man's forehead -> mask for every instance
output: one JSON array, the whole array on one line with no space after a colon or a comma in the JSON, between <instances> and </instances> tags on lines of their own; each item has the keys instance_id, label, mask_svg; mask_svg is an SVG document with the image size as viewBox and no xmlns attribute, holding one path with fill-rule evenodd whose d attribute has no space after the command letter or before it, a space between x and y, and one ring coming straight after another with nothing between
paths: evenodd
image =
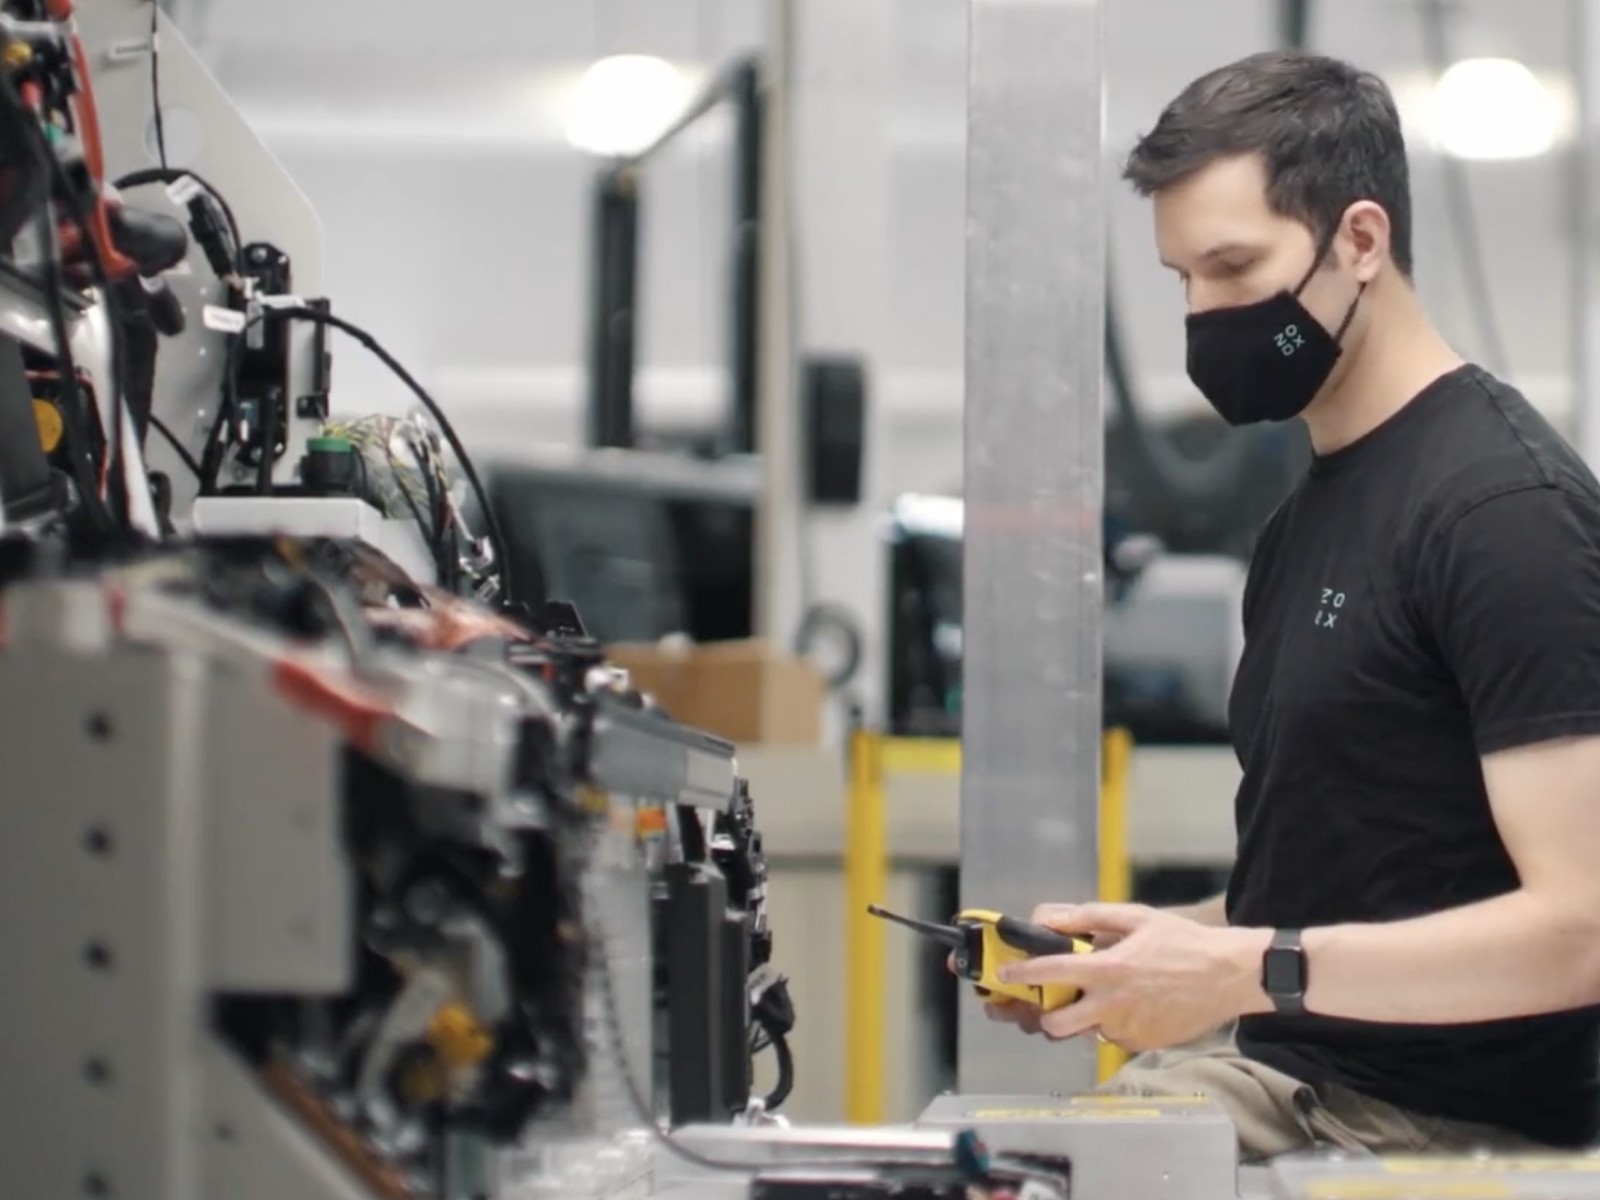
<instances>
[{"instance_id":1,"label":"man's forehead","mask_svg":"<svg viewBox=\"0 0 1600 1200\"><path fill-rule=\"evenodd\" d=\"M1242 154L1216 159L1157 193L1156 200L1159 205L1266 212L1268 176L1260 155Z\"/></svg>"},{"instance_id":2,"label":"man's forehead","mask_svg":"<svg viewBox=\"0 0 1600 1200\"><path fill-rule=\"evenodd\" d=\"M1158 193L1153 201L1158 249L1164 265L1186 270L1204 261L1268 248L1284 236L1293 223L1272 210L1267 201L1265 173L1254 156L1212 163L1186 179Z\"/></svg>"}]
</instances>

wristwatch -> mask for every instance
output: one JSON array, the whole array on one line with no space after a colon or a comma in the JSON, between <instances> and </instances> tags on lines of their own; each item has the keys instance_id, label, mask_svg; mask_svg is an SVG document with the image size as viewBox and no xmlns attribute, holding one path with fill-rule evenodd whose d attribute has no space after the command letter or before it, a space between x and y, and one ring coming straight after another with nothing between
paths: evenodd
<instances>
[{"instance_id":1,"label":"wristwatch","mask_svg":"<svg viewBox=\"0 0 1600 1200\"><path fill-rule=\"evenodd\" d=\"M1300 1015L1306 1012L1305 997L1308 981L1307 963L1300 930L1280 929L1275 931L1271 943L1263 955L1262 987L1273 1003L1277 1013L1281 1015Z\"/></svg>"}]
</instances>

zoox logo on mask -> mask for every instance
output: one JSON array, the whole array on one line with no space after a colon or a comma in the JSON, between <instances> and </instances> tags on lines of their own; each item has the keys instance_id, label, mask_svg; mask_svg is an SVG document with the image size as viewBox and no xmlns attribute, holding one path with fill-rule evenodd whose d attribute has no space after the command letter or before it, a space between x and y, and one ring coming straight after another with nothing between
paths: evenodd
<instances>
[{"instance_id":1,"label":"zoox logo on mask","mask_svg":"<svg viewBox=\"0 0 1600 1200\"><path fill-rule=\"evenodd\" d=\"M1299 349L1305 345L1305 340L1297 324L1290 324L1275 336L1275 342L1281 354L1286 357L1291 356Z\"/></svg>"}]
</instances>

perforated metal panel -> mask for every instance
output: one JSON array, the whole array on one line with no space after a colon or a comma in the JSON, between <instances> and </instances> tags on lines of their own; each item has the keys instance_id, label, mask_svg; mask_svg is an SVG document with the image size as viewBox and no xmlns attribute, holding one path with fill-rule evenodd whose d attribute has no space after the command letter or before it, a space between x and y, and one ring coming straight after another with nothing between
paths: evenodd
<instances>
[{"instance_id":1,"label":"perforated metal panel","mask_svg":"<svg viewBox=\"0 0 1600 1200\"><path fill-rule=\"evenodd\" d=\"M23 645L0 656L0 757L6 779L0 793L0 956L6 980L0 991L0 1147L7 1194L22 1197L116 1196L119 1200L198 1200L198 1147L190 1136L199 1092L196 1028L201 1024L198 739L204 695L199 671L191 661L126 650L107 655L69 654Z\"/></svg>"}]
</instances>

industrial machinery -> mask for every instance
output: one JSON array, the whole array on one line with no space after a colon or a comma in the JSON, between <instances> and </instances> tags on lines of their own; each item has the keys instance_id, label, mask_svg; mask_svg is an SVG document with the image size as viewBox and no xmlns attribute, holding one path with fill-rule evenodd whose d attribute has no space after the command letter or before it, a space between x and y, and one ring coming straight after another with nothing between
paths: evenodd
<instances>
[{"instance_id":1,"label":"industrial machinery","mask_svg":"<svg viewBox=\"0 0 1600 1200\"><path fill-rule=\"evenodd\" d=\"M13 0L0 15L0 753L6 766L3 931L4 1191L25 1196L459 1198L558 1186L657 1122L764 1120L793 1082L786 981L774 968L756 809L726 743L671 721L610 666L571 605L522 602L506 575L504 543L474 467L437 404L376 340L315 298L321 261L314 217L152 4ZM424 411L408 418L333 416L327 334L350 334L408 384ZM161 83L224 144L207 176L165 162ZM751 1059L770 1048L779 1061L778 1089L754 1098ZM139 165L151 106L161 166ZM478 535L454 473L475 493Z\"/></svg>"},{"instance_id":2,"label":"industrial machinery","mask_svg":"<svg viewBox=\"0 0 1600 1200\"><path fill-rule=\"evenodd\" d=\"M52 567L46 554L13 551L3 597L7 646L0 660L0 742L8 773L4 890L8 912L48 911L51 920L7 922L0 943L17 976L4 991L8 1110L33 1112L0 1135L9 1177L27 1195L434 1197L477 1194L494 1169L493 1146L514 1145L535 1118L560 1118L580 1132L606 1134L651 1118L649 884L677 855L648 834L703 811L748 820L729 746L655 714L558 608L533 629L435 594L403 610L390 606L409 586L323 543L233 539L151 551L123 564ZM726 919L741 939L766 939L759 895Z\"/></svg>"},{"instance_id":3,"label":"industrial machinery","mask_svg":"<svg viewBox=\"0 0 1600 1200\"><path fill-rule=\"evenodd\" d=\"M1128 729L1139 743L1224 743L1227 699L1241 648L1245 563L1229 555L1167 554L1153 538L1121 529L1108 520L1104 540L1103 714L1107 725ZM954 496L901 496L885 522L885 549L888 556L888 724L894 734L951 738L960 734L963 706L963 502Z\"/></svg>"}]
</instances>

